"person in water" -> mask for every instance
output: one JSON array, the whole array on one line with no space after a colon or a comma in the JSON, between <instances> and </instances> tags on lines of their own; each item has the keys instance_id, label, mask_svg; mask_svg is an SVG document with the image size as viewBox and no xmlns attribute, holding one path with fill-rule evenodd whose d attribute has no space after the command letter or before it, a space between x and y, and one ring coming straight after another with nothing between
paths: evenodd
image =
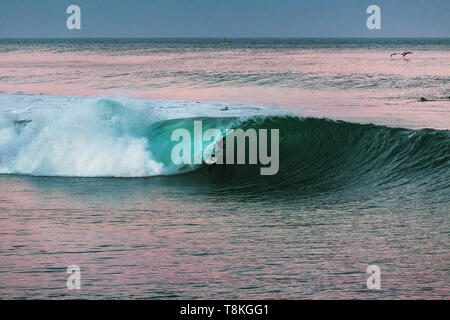
<instances>
[{"instance_id":1,"label":"person in water","mask_svg":"<svg viewBox=\"0 0 450 320\"><path fill-rule=\"evenodd\" d=\"M423 97L422 97L418 100L422 102L431 101L437 101L441 100L450 99L450 95L449 97L439 97L438 99L434 100L430 100Z\"/></svg>"}]
</instances>

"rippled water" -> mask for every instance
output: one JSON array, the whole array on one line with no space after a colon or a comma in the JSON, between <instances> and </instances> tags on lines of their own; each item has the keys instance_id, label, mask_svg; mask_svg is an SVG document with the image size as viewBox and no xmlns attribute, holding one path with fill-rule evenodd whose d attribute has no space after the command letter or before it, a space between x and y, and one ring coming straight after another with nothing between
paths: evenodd
<instances>
[{"instance_id":1,"label":"rippled water","mask_svg":"<svg viewBox=\"0 0 450 320\"><path fill-rule=\"evenodd\" d=\"M286 199L264 195L215 192L206 186L195 186L190 177L122 180L118 179L89 179L1 177L1 242L2 258L0 278L2 298L59 298L63 297L102 298L385 298L448 298L448 214L426 196L415 194L367 196L345 191L322 193L306 197L292 195ZM82 290L74 292L65 288L65 268L72 264L80 265L82 275ZM370 263L380 265L382 272L382 291L367 291L365 270Z\"/></svg>"},{"instance_id":2,"label":"rippled water","mask_svg":"<svg viewBox=\"0 0 450 320\"><path fill-rule=\"evenodd\" d=\"M448 39L420 40L356 40L334 39L282 40L234 39L229 47L220 45L220 40L0 40L0 235L0 298L130 298L334 298L448 298L450 294L449 216L450 198L450 98L450 44ZM170 147L170 132L177 126L190 126L194 119L202 119L208 126L280 128L280 171L275 177L259 176L252 166L228 166L212 169L197 167L182 174L164 158ZM367 290L367 266L375 264L381 268L381 290ZM68 265L81 267L81 290L68 290L66 284ZM413 50L409 59L390 58L391 51ZM332 118L338 121L302 117L298 115ZM420 95L434 101L418 102Z\"/></svg>"}]
</instances>

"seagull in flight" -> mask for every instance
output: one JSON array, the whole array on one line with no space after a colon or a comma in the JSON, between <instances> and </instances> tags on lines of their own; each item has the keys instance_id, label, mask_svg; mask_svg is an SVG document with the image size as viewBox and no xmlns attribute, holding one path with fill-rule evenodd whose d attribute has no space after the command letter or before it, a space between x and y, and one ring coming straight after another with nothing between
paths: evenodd
<instances>
[{"instance_id":1,"label":"seagull in flight","mask_svg":"<svg viewBox=\"0 0 450 320\"><path fill-rule=\"evenodd\" d=\"M411 54L413 53L409 51L405 51L401 53L397 52L395 52L391 54L391 57L398 54L403 56L404 57L409 54Z\"/></svg>"}]
</instances>

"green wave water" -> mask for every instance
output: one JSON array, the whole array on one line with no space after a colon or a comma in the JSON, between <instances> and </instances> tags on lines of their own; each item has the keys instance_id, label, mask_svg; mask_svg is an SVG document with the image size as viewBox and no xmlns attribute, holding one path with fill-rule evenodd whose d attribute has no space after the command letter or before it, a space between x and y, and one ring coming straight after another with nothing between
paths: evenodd
<instances>
[{"instance_id":1,"label":"green wave water","mask_svg":"<svg viewBox=\"0 0 450 320\"><path fill-rule=\"evenodd\" d=\"M446 130L423 129L415 130L313 118L259 116L243 120L236 118L200 118L164 121L154 124L149 134L149 139L155 139L154 131L159 131L160 146L170 139L170 135L173 130L180 127L187 128L193 127L193 121L202 121L205 130L211 128L272 129L280 129L280 170L276 176L260 176L259 171L260 165L217 165L213 169L202 167L196 175L223 177L215 181L221 188L244 188L274 192L287 189L294 190L307 188L319 190L334 190L344 188L377 188L381 190L387 188L400 187L411 184L419 185L430 192L442 190L450 186L450 132ZM159 151L152 149L152 153L161 161L170 161L165 155L170 154L171 144L166 144L166 148L162 147Z\"/></svg>"}]
</instances>

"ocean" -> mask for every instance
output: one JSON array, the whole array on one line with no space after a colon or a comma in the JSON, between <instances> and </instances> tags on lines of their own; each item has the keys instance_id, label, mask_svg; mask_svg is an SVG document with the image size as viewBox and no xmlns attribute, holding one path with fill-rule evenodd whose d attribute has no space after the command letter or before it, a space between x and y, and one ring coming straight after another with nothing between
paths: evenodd
<instances>
[{"instance_id":1,"label":"ocean","mask_svg":"<svg viewBox=\"0 0 450 320\"><path fill-rule=\"evenodd\" d=\"M450 245L450 39L230 39L226 46L221 39L0 39L0 299L449 299ZM171 159L171 133L180 127L192 131L194 121L202 121L204 128L279 129L279 169L276 175L260 175L260 165L175 165ZM81 288L77 291L66 288L67 268L72 265L80 266ZM367 288L367 267L373 265L380 266L381 290ZM412 51L405 58L392 52Z\"/></svg>"}]
</instances>

